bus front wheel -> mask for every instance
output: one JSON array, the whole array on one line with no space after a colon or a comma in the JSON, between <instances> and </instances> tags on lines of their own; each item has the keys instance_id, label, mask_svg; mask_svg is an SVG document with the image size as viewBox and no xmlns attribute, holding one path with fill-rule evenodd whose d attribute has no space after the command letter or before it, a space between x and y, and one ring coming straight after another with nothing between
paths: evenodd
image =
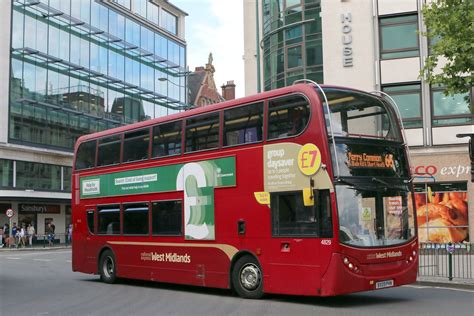
<instances>
[{"instance_id":1,"label":"bus front wheel","mask_svg":"<svg viewBox=\"0 0 474 316\"><path fill-rule=\"evenodd\" d=\"M261 268L257 260L254 257L246 255L237 260L237 261L232 272L232 281L234 290L236 291L238 295L244 298L255 299L261 298L263 295L263 277Z\"/></svg>"},{"instance_id":2,"label":"bus front wheel","mask_svg":"<svg viewBox=\"0 0 474 316\"><path fill-rule=\"evenodd\" d=\"M102 254L100 258L99 265L99 272L101 281L111 284L116 282L116 262L115 257L112 251L108 250L107 250L102 253Z\"/></svg>"}]
</instances>

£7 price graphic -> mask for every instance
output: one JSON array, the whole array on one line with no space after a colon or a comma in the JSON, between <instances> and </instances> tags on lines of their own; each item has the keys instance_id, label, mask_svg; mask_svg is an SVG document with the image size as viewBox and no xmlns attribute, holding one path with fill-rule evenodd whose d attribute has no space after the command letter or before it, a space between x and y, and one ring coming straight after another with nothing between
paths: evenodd
<instances>
[{"instance_id":1,"label":"\u00a37 price graphic","mask_svg":"<svg viewBox=\"0 0 474 316\"><path fill-rule=\"evenodd\" d=\"M314 175L319 169L321 165L321 155L320 151L316 145L310 143L303 145L298 154L298 160L297 158L299 168L302 173L308 176Z\"/></svg>"}]
</instances>

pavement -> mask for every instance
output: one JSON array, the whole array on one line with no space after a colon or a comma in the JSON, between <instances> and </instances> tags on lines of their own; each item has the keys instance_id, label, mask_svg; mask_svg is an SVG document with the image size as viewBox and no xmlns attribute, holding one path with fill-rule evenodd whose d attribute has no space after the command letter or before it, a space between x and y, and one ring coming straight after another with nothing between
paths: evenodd
<instances>
[{"instance_id":1,"label":"pavement","mask_svg":"<svg viewBox=\"0 0 474 316\"><path fill-rule=\"evenodd\" d=\"M427 276L419 276L415 284L421 286L426 286L446 288L453 288L474 290L474 279L468 279L454 278L451 280L445 277ZM35 245L32 247L8 248L4 247L0 248L0 252L32 252L55 251L60 250L71 249L71 246L67 246L63 244L56 244L52 246Z\"/></svg>"}]
</instances>

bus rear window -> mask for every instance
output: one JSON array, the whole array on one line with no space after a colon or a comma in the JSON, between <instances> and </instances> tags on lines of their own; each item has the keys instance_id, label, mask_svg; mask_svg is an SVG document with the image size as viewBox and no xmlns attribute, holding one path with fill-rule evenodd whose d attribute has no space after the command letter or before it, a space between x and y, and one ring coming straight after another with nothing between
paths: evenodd
<instances>
[{"instance_id":1,"label":"bus rear window","mask_svg":"<svg viewBox=\"0 0 474 316\"><path fill-rule=\"evenodd\" d=\"M268 139L274 139L292 136L300 134L305 128L308 123L310 113L308 101L303 97L299 95L294 95L290 96L269 101L268 118Z\"/></svg>"},{"instance_id":2,"label":"bus rear window","mask_svg":"<svg viewBox=\"0 0 474 316\"><path fill-rule=\"evenodd\" d=\"M78 170L90 168L94 167L95 163L96 151L96 141L94 140L95 141L90 141L82 143L79 147L77 152L75 165L75 169Z\"/></svg>"}]
</instances>

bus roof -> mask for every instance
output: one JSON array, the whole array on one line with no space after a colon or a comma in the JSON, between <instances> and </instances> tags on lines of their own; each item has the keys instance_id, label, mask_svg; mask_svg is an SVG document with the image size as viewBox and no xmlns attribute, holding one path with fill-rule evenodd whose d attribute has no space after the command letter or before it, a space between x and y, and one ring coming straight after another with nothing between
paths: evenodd
<instances>
[{"instance_id":1,"label":"bus roof","mask_svg":"<svg viewBox=\"0 0 474 316\"><path fill-rule=\"evenodd\" d=\"M219 110L231 107L238 105L242 105L278 96L296 92L301 92L307 95L315 92L313 84L303 83L299 83L294 85L289 86L264 92L245 97L205 106L178 113L126 125L102 131L81 136L77 140L76 145L82 142L124 132L131 130L149 127L164 122L173 121L189 117ZM363 93L367 93L367 92L355 89L344 87L329 85L321 85L322 88L332 88L355 91Z\"/></svg>"}]
</instances>

